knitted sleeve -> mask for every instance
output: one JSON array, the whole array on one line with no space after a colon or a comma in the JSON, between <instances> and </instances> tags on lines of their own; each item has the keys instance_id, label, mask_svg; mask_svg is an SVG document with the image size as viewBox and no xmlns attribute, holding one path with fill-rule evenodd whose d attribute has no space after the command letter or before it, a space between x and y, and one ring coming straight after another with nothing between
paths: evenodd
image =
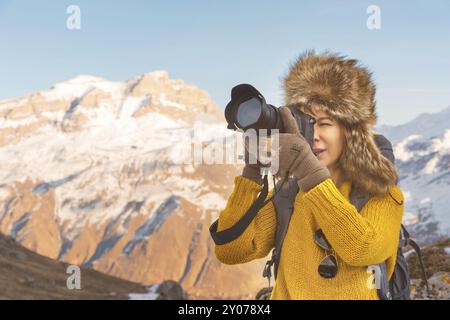
<instances>
[{"instance_id":1,"label":"knitted sleeve","mask_svg":"<svg viewBox=\"0 0 450 320\"><path fill-rule=\"evenodd\" d=\"M215 254L218 260L225 264L236 264L248 262L256 259L265 257L274 246L276 221L274 205L269 201L258 213L255 218L240 237L229 243L215 246ZM263 186L251 180L237 175L234 180L234 189L228 200L226 207L220 212L217 231L221 231L227 229L234 225L244 214L250 207L257 198ZM268 195L268 199L272 194L273 190Z\"/></svg>"},{"instance_id":2,"label":"knitted sleeve","mask_svg":"<svg viewBox=\"0 0 450 320\"><path fill-rule=\"evenodd\" d=\"M337 254L347 263L354 266L363 266L381 263L396 252L398 246L400 227L404 209L402 191L396 186L392 187L387 195L371 198L359 214L356 209L340 192L331 179L327 179L305 194L305 202L311 207L318 224L322 229L326 237Z\"/></svg>"}]
</instances>

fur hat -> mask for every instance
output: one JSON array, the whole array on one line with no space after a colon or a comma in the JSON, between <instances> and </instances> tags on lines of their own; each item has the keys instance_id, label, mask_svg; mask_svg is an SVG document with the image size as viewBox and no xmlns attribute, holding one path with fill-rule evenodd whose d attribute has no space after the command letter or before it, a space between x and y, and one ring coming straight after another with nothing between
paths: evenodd
<instances>
[{"instance_id":1,"label":"fur hat","mask_svg":"<svg viewBox=\"0 0 450 320\"><path fill-rule=\"evenodd\" d=\"M293 64L284 80L285 105L316 106L337 120L343 125L346 139L344 150L338 162L345 179L352 181L354 187L361 191L374 195L386 194L390 186L395 184L397 180L397 174L394 165L380 153L373 139L372 129L376 122L375 101L375 86L371 79L371 73L354 59L348 59L340 55L327 52L323 54L317 54L313 51L306 51Z\"/></svg>"}]
</instances>

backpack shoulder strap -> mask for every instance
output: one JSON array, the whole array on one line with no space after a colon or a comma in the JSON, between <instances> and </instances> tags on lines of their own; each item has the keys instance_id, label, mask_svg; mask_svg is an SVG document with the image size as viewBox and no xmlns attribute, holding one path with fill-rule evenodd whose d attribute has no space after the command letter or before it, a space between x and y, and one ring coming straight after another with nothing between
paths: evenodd
<instances>
[{"instance_id":1,"label":"backpack shoulder strap","mask_svg":"<svg viewBox=\"0 0 450 320\"><path fill-rule=\"evenodd\" d=\"M273 204L275 209L277 224L276 223L275 242L275 248L273 249L271 258L267 261L263 271L263 277L267 278L269 283L269 289L270 287L270 279L272 275L271 267L274 266L274 276L276 280L281 251L284 240L294 208L296 196L299 190L298 183L297 184L298 179L294 177L290 177L286 182L287 183L278 182L275 187L276 191L273 198Z\"/></svg>"},{"instance_id":2,"label":"backpack shoulder strap","mask_svg":"<svg viewBox=\"0 0 450 320\"><path fill-rule=\"evenodd\" d=\"M275 249L277 253L277 261L280 255L283 242L286 235L292 214L294 210L296 196L299 190L298 182L298 178L290 178L286 184L280 188L278 195L277 193L273 201L276 213L277 221L277 226L275 240ZM275 274L277 273L278 261L275 265Z\"/></svg>"},{"instance_id":3,"label":"backpack shoulder strap","mask_svg":"<svg viewBox=\"0 0 450 320\"><path fill-rule=\"evenodd\" d=\"M374 132L373 135L374 140L378 148L383 156L389 160L394 164L395 164L395 158L392 145L391 143L384 135Z\"/></svg>"},{"instance_id":4,"label":"backpack shoulder strap","mask_svg":"<svg viewBox=\"0 0 450 320\"><path fill-rule=\"evenodd\" d=\"M406 247L407 245L411 246L418 256L419 263L421 270L422 276L422 280L424 281L427 293L428 294L430 293L428 281L428 277L425 269L421 252L421 250L418 244L411 238L410 237L409 233L406 229L402 223L401 226L401 233L399 245L400 248Z\"/></svg>"}]
</instances>

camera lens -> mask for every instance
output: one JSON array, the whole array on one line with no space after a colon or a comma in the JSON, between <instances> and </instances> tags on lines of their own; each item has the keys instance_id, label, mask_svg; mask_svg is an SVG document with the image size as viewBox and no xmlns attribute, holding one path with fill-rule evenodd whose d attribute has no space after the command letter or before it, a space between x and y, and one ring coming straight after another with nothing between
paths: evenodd
<instances>
[{"instance_id":1,"label":"camera lens","mask_svg":"<svg viewBox=\"0 0 450 320\"><path fill-rule=\"evenodd\" d=\"M258 122L261 114L262 106L261 101L255 97L245 101L238 106L236 116L236 120L240 128L245 128L252 125Z\"/></svg>"}]
</instances>

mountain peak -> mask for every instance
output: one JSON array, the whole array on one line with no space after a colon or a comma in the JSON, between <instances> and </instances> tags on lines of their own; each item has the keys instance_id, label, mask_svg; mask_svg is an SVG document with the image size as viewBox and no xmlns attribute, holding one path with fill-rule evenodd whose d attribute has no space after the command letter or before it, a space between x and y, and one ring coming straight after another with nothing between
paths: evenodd
<instances>
[{"instance_id":1,"label":"mountain peak","mask_svg":"<svg viewBox=\"0 0 450 320\"><path fill-rule=\"evenodd\" d=\"M404 124L395 126L383 125L377 127L375 130L383 134L394 144L399 142L414 134L420 133L422 138L426 139L442 135L445 129L449 128L450 118L450 106L436 113L422 113L412 120Z\"/></svg>"},{"instance_id":2,"label":"mountain peak","mask_svg":"<svg viewBox=\"0 0 450 320\"><path fill-rule=\"evenodd\" d=\"M92 75L82 74L68 80L62 82L62 83L71 84L84 84L89 83L102 82L107 81L106 79L96 76Z\"/></svg>"},{"instance_id":3,"label":"mountain peak","mask_svg":"<svg viewBox=\"0 0 450 320\"><path fill-rule=\"evenodd\" d=\"M165 70L157 70L149 72L148 72L143 75L144 76L149 76L158 79L162 79L167 80L169 79L169 75L167 71Z\"/></svg>"}]
</instances>

